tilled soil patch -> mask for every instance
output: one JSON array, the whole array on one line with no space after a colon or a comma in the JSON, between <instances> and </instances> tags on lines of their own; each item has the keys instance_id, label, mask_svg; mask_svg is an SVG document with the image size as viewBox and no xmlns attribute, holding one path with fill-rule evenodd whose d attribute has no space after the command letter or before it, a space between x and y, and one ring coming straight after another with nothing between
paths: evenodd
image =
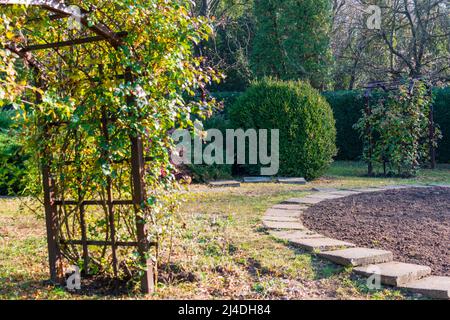
<instances>
[{"instance_id":1,"label":"tilled soil patch","mask_svg":"<svg viewBox=\"0 0 450 320\"><path fill-rule=\"evenodd\" d=\"M380 248L392 251L396 260L409 263L421 264L431 266L434 275L450 276L450 188L417 188L386 191L356 195L340 199L324 201L306 210L303 219L305 226L324 235L342 240L349 241L360 246L375 248Z\"/></svg>"}]
</instances>

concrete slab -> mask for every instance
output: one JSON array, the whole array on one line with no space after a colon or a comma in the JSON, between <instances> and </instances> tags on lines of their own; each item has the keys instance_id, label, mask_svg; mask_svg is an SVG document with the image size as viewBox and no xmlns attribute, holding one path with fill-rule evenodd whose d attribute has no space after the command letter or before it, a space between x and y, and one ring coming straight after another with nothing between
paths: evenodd
<instances>
[{"instance_id":1,"label":"concrete slab","mask_svg":"<svg viewBox=\"0 0 450 320\"><path fill-rule=\"evenodd\" d=\"M431 187L437 187L446 188L450 188L450 185L446 184L435 184L428 186Z\"/></svg>"},{"instance_id":2,"label":"concrete slab","mask_svg":"<svg viewBox=\"0 0 450 320\"><path fill-rule=\"evenodd\" d=\"M296 184L303 185L307 184L307 181L303 178L285 178L279 177L281 178L277 178L277 182L283 184Z\"/></svg>"},{"instance_id":3,"label":"concrete slab","mask_svg":"<svg viewBox=\"0 0 450 320\"><path fill-rule=\"evenodd\" d=\"M337 199L342 198L347 196L344 194L338 194L330 192L328 193L319 193L308 196L308 199L320 199L326 201L324 200L328 200Z\"/></svg>"},{"instance_id":4,"label":"concrete slab","mask_svg":"<svg viewBox=\"0 0 450 320\"><path fill-rule=\"evenodd\" d=\"M275 206L271 207L272 209L289 210L294 210L299 211L304 210L308 208L309 207L305 205L291 204L279 204L277 205L273 205Z\"/></svg>"},{"instance_id":5,"label":"concrete slab","mask_svg":"<svg viewBox=\"0 0 450 320\"><path fill-rule=\"evenodd\" d=\"M364 193L380 192L383 191L382 189L378 188L364 188L360 189L354 189L355 192Z\"/></svg>"},{"instance_id":6,"label":"concrete slab","mask_svg":"<svg viewBox=\"0 0 450 320\"><path fill-rule=\"evenodd\" d=\"M310 197L305 197L303 198L293 198L283 201L283 204L303 204L310 205L319 203L323 201L323 199L314 198Z\"/></svg>"},{"instance_id":7,"label":"concrete slab","mask_svg":"<svg viewBox=\"0 0 450 320\"><path fill-rule=\"evenodd\" d=\"M275 237L283 240L292 241L303 239L323 238L324 236L314 232L305 230L306 231L302 231L298 230L294 231L290 230L291 231L271 231L270 234Z\"/></svg>"},{"instance_id":8,"label":"concrete slab","mask_svg":"<svg viewBox=\"0 0 450 320\"><path fill-rule=\"evenodd\" d=\"M312 188L311 191L316 192L335 192L339 190L335 188L328 188L314 187L316 188Z\"/></svg>"},{"instance_id":9,"label":"concrete slab","mask_svg":"<svg viewBox=\"0 0 450 320\"><path fill-rule=\"evenodd\" d=\"M383 190L398 190L411 188L411 186L407 185L392 185L394 186L389 186L379 187Z\"/></svg>"},{"instance_id":10,"label":"concrete slab","mask_svg":"<svg viewBox=\"0 0 450 320\"><path fill-rule=\"evenodd\" d=\"M239 181L229 180L225 180L223 181L212 181L207 184L211 187L217 188L224 187L240 187L241 183Z\"/></svg>"},{"instance_id":11,"label":"concrete slab","mask_svg":"<svg viewBox=\"0 0 450 320\"><path fill-rule=\"evenodd\" d=\"M350 248L341 250L333 251L329 251L320 253L319 256L323 257L331 261L341 265L348 266L362 266L372 264L382 263L389 262L393 260L393 253L389 251L366 248Z\"/></svg>"},{"instance_id":12,"label":"concrete slab","mask_svg":"<svg viewBox=\"0 0 450 320\"><path fill-rule=\"evenodd\" d=\"M430 188L430 186L429 185L417 184L413 184L408 186L411 188L421 188L425 189L426 188Z\"/></svg>"},{"instance_id":13,"label":"concrete slab","mask_svg":"<svg viewBox=\"0 0 450 320\"><path fill-rule=\"evenodd\" d=\"M330 238L322 237L324 238L304 239L298 239L291 242L304 249L311 251L326 251L335 249L339 249L349 247L355 247L355 245L351 243Z\"/></svg>"},{"instance_id":14,"label":"concrete slab","mask_svg":"<svg viewBox=\"0 0 450 320\"><path fill-rule=\"evenodd\" d=\"M291 217L273 216L264 216L263 221L268 221L268 222L272 221L279 222L300 222L299 218L297 217Z\"/></svg>"},{"instance_id":15,"label":"concrete slab","mask_svg":"<svg viewBox=\"0 0 450 320\"><path fill-rule=\"evenodd\" d=\"M295 230L305 230L305 228L301 222L286 222L268 221L263 221L263 224L266 228L271 229L276 229Z\"/></svg>"},{"instance_id":16,"label":"concrete slab","mask_svg":"<svg viewBox=\"0 0 450 320\"><path fill-rule=\"evenodd\" d=\"M427 266L397 262L389 262L385 263L377 264L372 264L368 266L354 268L355 273L365 276L369 277L375 274L379 274L381 277L381 283L388 285L396 286L400 286L420 279L431 274L431 268Z\"/></svg>"},{"instance_id":17,"label":"concrete slab","mask_svg":"<svg viewBox=\"0 0 450 320\"><path fill-rule=\"evenodd\" d=\"M437 299L441 299L450 300L450 277L436 276L430 276L417 281L411 282L400 287L407 289L412 292L419 293L431 298Z\"/></svg>"},{"instance_id":18,"label":"concrete slab","mask_svg":"<svg viewBox=\"0 0 450 320\"><path fill-rule=\"evenodd\" d=\"M343 196L341 197L346 197L348 196L361 194L362 192L354 190L340 190L342 191L331 192L331 194L336 195Z\"/></svg>"},{"instance_id":19,"label":"concrete slab","mask_svg":"<svg viewBox=\"0 0 450 320\"><path fill-rule=\"evenodd\" d=\"M265 216L285 217L295 217L299 218L301 216L302 212L300 211L291 210L273 209L268 209L265 214Z\"/></svg>"},{"instance_id":20,"label":"concrete slab","mask_svg":"<svg viewBox=\"0 0 450 320\"><path fill-rule=\"evenodd\" d=\"M246 177L243 179L244 183L269 183L273 182L272 178L270 177Z\"/></svg>"}]
</instances>

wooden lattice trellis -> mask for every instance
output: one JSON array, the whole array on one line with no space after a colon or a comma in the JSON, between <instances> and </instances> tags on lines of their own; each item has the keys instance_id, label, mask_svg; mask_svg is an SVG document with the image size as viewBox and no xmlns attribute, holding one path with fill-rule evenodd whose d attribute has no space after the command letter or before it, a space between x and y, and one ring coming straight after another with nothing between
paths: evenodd
<instances>
[{"instance_id":1,"label":"wooden lattice trellis","mask_svg":"<svg viewBox=\"0 0 450 320\"><path fill-rule=\"evenodd\" d=\"M42 167L43 186L50 272L51 280L56 283L64 283L63 257L61 251L61 246L68 245L74 245L81 246L84 270L88 270L90 257L89 250L90 246L106 247L110 248L112 253L112 268L116 277L118 270L118 263L116 252L119 247L136 247L140 257L140 263L145 266L141 282L141 288L144 293L153 292L155 281L154 262L146 256L152 246L156 246L156 243L150 243L148 239L146 225L141 215L141 207L146 198L146 194L144 178L145 172L145 161L142 137L137 133L130 135L131 159L124 159L120 162L131 167L131 178L132 199L114 199L111 177L106 177L107 193L106 199L83 200L81 196L80 199L64 199L62 195L58 193L51 162L45 163ZM50 80L45 77L44 65L33 56L34 51L60 48L99 42L105 42L115 48L123 45L121 38L127 35L126 31L115 32L101 22L93 25L89 22L88 13L81 13L81 17L76 17L82 25L96 35L94 36L54 43L36 44L21 46L20 43L11 45L7 48L25 61L30 67L34 69L37 76L36 83L45 91L45 82ZM109 232L104 241L92 240L87 238L86 207L99 206L107 208ZM127 206L134 209L135 215L135 229L136 241L125 242L116 240L116 232L115 210L116 206ZM24 1L0 0L0 5L8 5L25 4L31 6L36 6L51 13L51 20L65 19L72 16L72 10L61 1L51 0L28 0ZM69 206L74 206L78 212L81 232L81 239L62 239L60 235L60 219L57 211ZM114 117L110 115L104 110L100 119L101 127L100 131L105 141L109 141L108 123L115 121ZM123 73L115 77L122 79L127 83L133 83L133 76L130 68L124 68ZM46 132L67 126L69 123L59 122L43 124ZM130 95L127 99L127 104L135 104L135 98ZM71 166L77 161L73 159L65 162L65 166ZM36 104L42 103L42 97L37 93ZM103 154L105 161L110 161L107 154ZM98 66L100 80L102 66Z\"/></svg>"}]
</instances>

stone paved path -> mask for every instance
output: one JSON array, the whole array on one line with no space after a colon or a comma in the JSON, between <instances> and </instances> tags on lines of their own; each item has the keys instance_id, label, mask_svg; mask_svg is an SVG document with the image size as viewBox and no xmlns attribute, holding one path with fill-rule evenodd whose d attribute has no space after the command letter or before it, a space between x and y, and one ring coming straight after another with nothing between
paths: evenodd
<instances>
[{"instance_id":1,"label":"stone paved path","mask_svg":"<svg viewBox=\"0 0 450 320\"><path fill-rule=\"evenodd\" d=\"M306 250L315 252L323 258L341 265L355 267L354 272L367 277L378 276L382 284L395 286L436 299L450 299L450 277L438 277L430 275L431 270L428 266L424 266L393 261L393 256L392 252L367 248L357 248L354 244L326 237L307 229L301 221L302 212L309 207L326 200L337 199L357 194L398 189L432 187L421 185L400 185L377 188L351 189L340 190L336 189L313 189L314 193L305 197L289 199L280 204L268 209L263 219L264 226L270 230L270 234L276 238L283 240ZM449 185L441 186L450 188Z\"/></svg>"}]
</instances>

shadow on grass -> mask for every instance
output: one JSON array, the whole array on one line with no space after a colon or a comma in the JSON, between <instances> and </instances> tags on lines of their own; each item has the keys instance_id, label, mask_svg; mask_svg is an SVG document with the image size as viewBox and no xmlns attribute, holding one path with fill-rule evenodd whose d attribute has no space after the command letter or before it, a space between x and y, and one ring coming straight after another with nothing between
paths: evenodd
<instances>
[{"instance_id":1,"label":"shadow on grass","mask_svg":"<svg viewBox=\"0 0 450 320\"><path fill-rule=\"evenodd\" d=\"M21 298L26 297L30 297L34 295L37 291L42 290L46 288L45 281L31 280L22 280L24 276L19 276L17 277L13 276L8 278L0 277L0 296L9 299Z\"/></svg>"},{"instance_id":2,"label":"shadow on grass","mask_svg":"<svg viewBox=\"0 0 450 320\"><path fill-rule=\"evenodd\" d=\"M313 274L312 280L318 280L327 279L332 277L345 271L345 268L323 259L318 256L313 252L308 251L297 246L295 244L285 240L278 239L272 236L272 239L277 243L285 245L289 249L296 255L309 255L311 258L311 267ZM265 231L264 233L270 236L270 234Z\"/></svg>"},{"instance_id":3,"label":"shadow on grass","mask_svg":"<svg viewBox=\"0 0 450 320\"><path fill-rule=\"evenodd\" d=\"M10 299L18 298L23 299L53 298L59 296L60 298L73 299L80 297L95 297L99 298L106 297L117 297L129 294L134 294L129 279L116 279L106 276L82 276L80 290L68 290L65 286L61 285L55 284L48 280L30 280L24 279L23 275L13 275L6 278L0 278L0 296Z\"/></svg>"},{"instance_id":4,"label":"shadow on grass","mask_svg":"<svg viewBox=\"0 0 450 320\"><path fill-rule=\"evenodd\" d=\"M281 244L288 248L296 255L306 255L311 257L310 267L313 275L312 280L318 280L327 279L332 277L343 272L346 269L319 257L313 252L308 251L297 246L293 243L286 240L279 239L271 235L266 228L261 226L256 228L256 232L264 235L269 237L276 243ZM254 267L256 265L253 261Z\"/></svg>"}]
</instances>

